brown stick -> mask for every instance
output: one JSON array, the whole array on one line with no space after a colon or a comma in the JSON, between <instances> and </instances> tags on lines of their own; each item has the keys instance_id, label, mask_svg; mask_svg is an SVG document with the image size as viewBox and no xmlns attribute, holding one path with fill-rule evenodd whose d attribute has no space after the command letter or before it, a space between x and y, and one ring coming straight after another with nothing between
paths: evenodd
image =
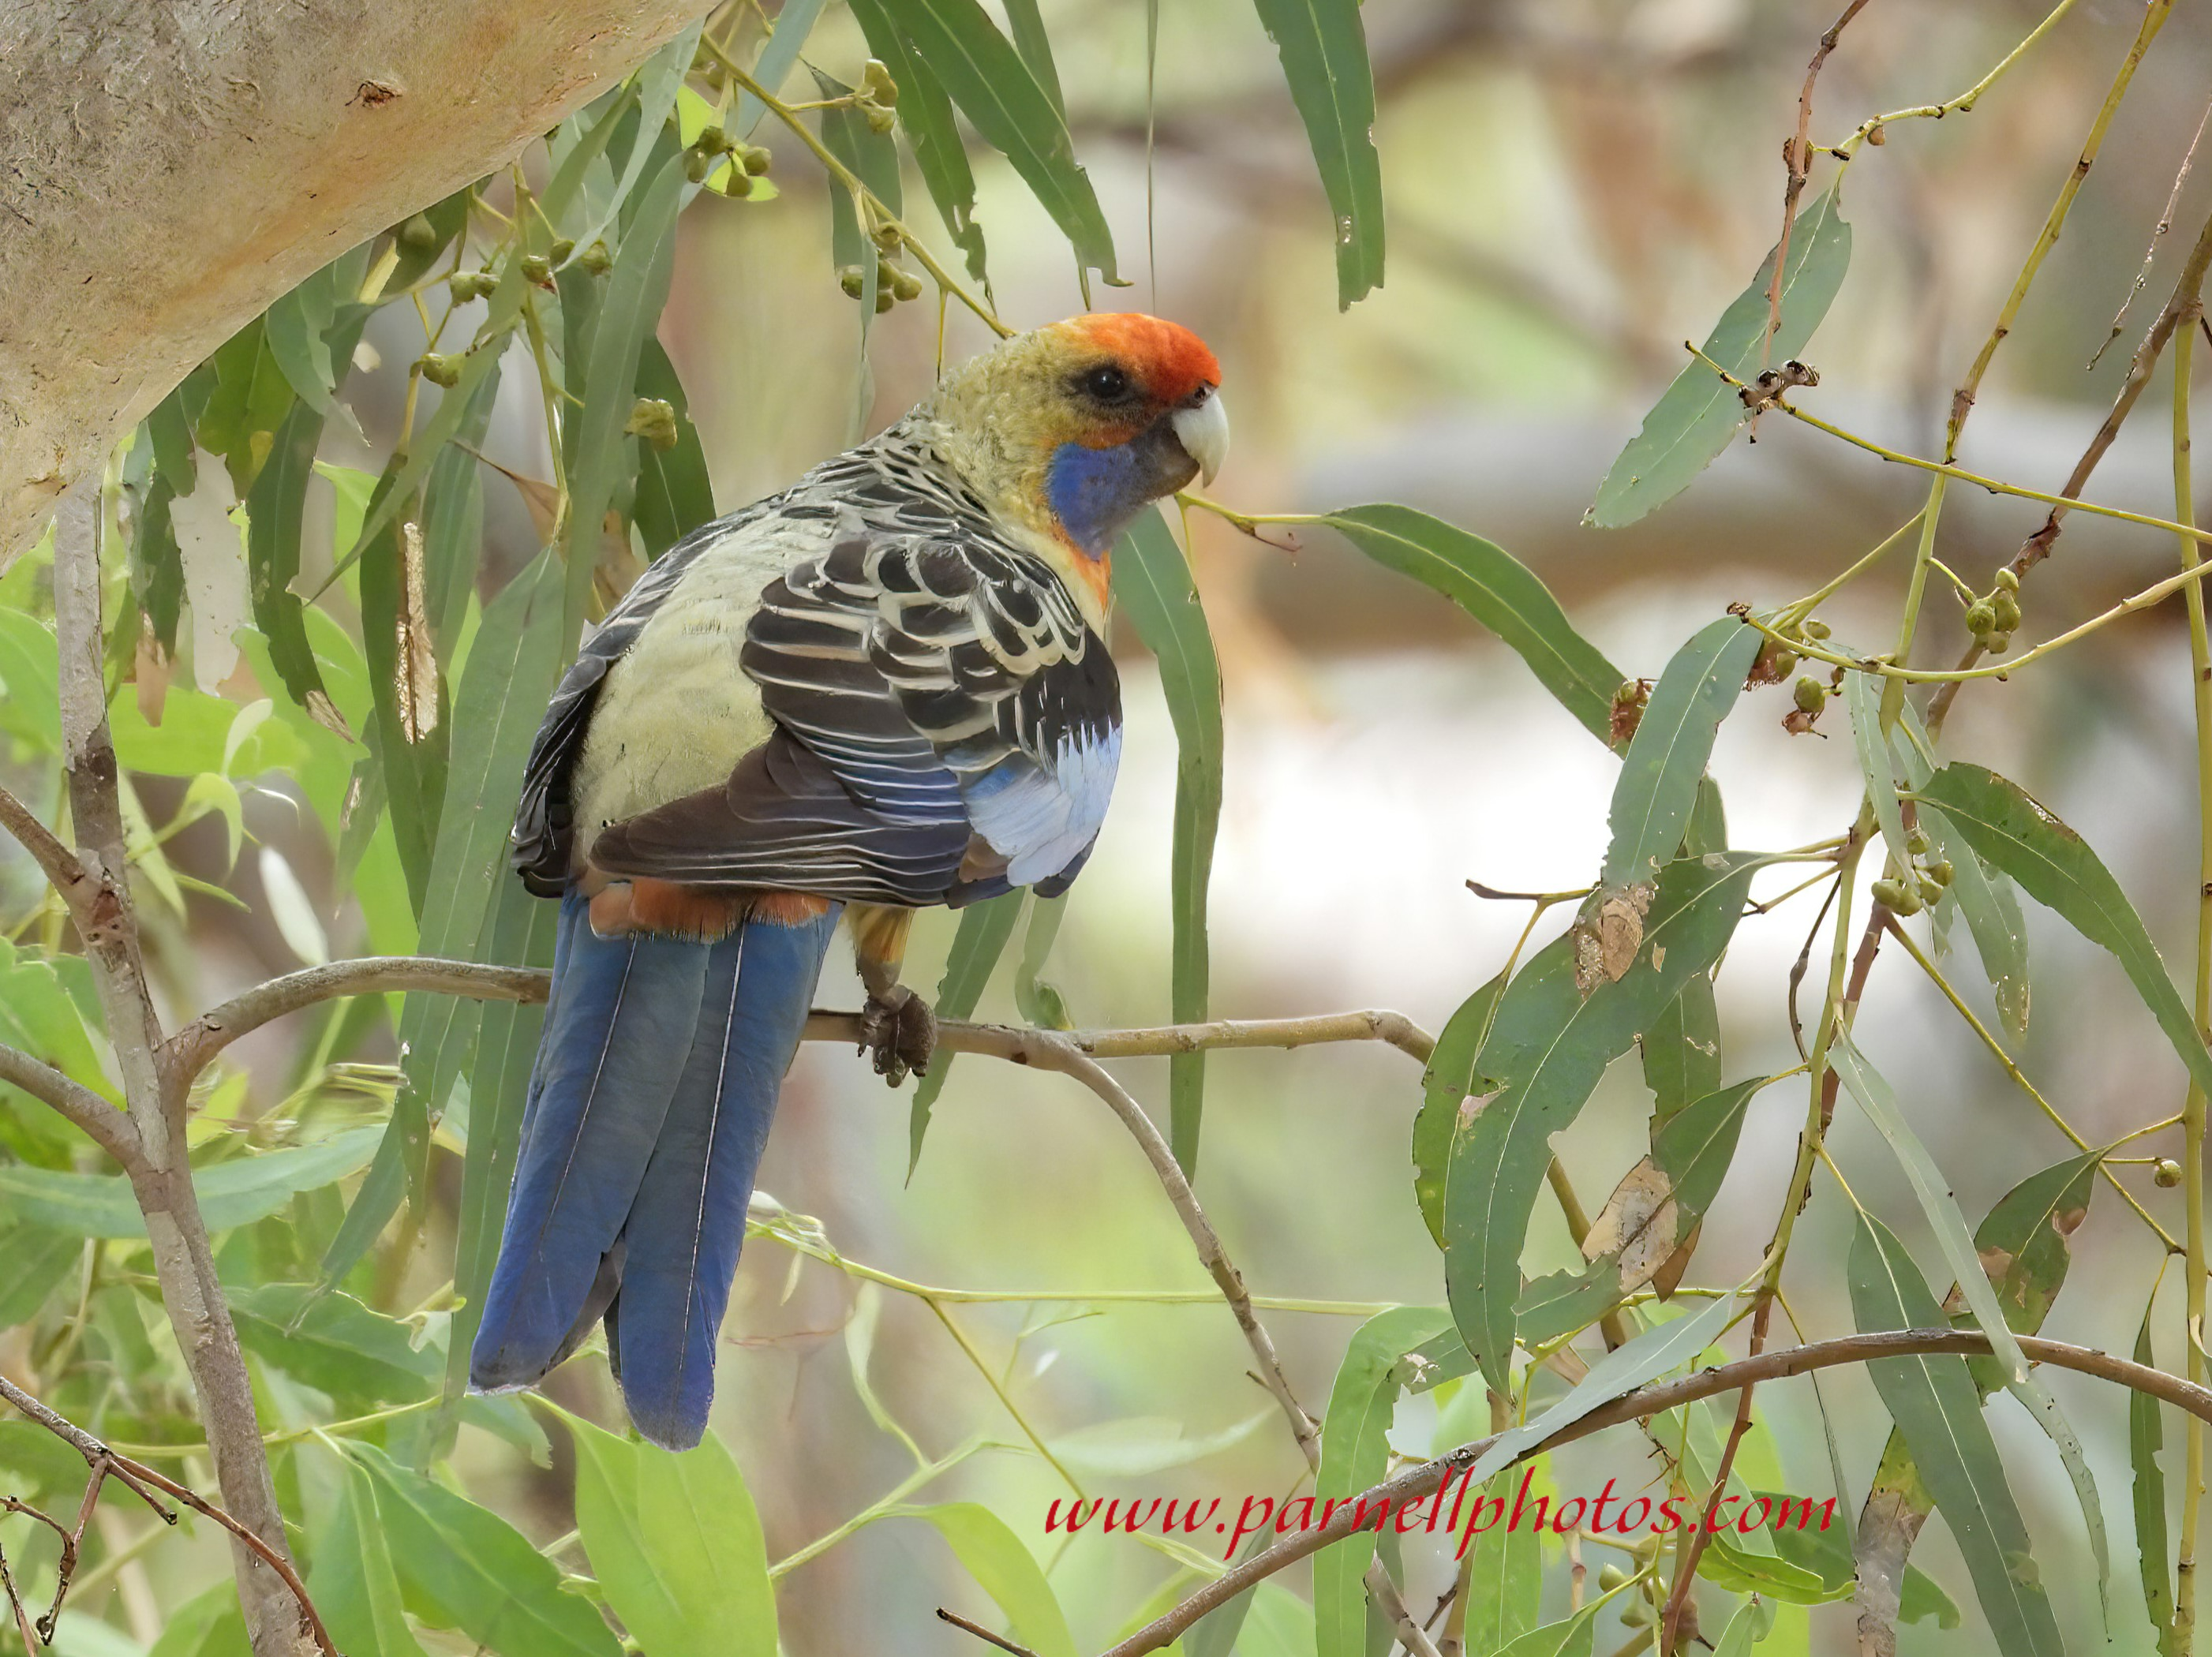
<instances>
[{"instance_id":1,"label":"brown stick","mask_svg":"<svg viewBox=\"0 0 2212 1657\"><path fill-rule=\"evenodd\" d=\"M143 1155L136 1129L129 1117L95 1093L52 1067L12 1047L0 1044L0 1082L5 1082L42 1101L89 1137L118 1162L128 1164Z\"/></svg>"},{"instance_id":2,"label":"brown stick","mask_svg":"<svg viewBox=\"0 0 2212 1657\"><path fill-rule=\"evenodd\" d=\"M1596 1409L1516 1457L1512 1465L1604 1429L1766 1381L1840 1365L1933 1355L1988 1356L1990 1343L1979 1331L1915 1329L1854 1335L1763 1354L1638 1389ZM1241 1563L1103 1654L1103 1657L1141 1657L1170 1643L1204 1616L1292 1563L1352 1533L1361 1515L1433 1495L1449 1478L1465 1472L1497 1440L1493 1435L1406 1470L1340 1506L1326 1524L1304 1531ZM2212 1389L2103 1352L2040 1338L2021 1336L2018 1344L2029 1360L2114 1381L2212 1422Z\"/></svg>"},{"instance_id":3,"label":"brown stick","mask_svg":"<svg viewBox=\"0 0 2212 1657\"><path fill-rule=\"evenodd\" d=\"M1774 267L1765 294L1769 303L1769 321L1762 340L1761 368L1769 366L1772 338L1779 330L1786 261L1802 194L1809 176L1811 155L1810 133L1813 91L1821 69L1838 45L1840 33L1863 8L1869 0L1850 0L1844 11L1823 34L1808 64L1797 103L1798 118L1796 135L1785 148L1786 177L1782 223L1774 253Z\"/></svg>"}]
</instances>

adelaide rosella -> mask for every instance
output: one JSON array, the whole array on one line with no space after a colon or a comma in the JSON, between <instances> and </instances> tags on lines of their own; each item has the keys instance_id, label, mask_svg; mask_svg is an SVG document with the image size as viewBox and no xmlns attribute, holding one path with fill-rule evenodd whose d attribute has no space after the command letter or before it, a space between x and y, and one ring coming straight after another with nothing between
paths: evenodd
<instances>
[{"instance_id":1,"label":"adelaide rosella","mask_svg":"<svg viewBox=\"0 0 2212 1657\"><path fill-rule=\"evenodd\" d=\"M529 757L511 853L528 890L561 901L550 999L532 1080L498 1260L471 1354L471 1382L486 1391L533 1384L574 1350L600 1320L630 1417L646 1438L675 1449L700 1442L712 1396L715 1355L759 1159L840 912L852 935L877 1069L895 1080L927 1063L934 1019L897 976L914 910L1030 889L1064 891L1088 857L1105 812L1120 752L1119 680L1104 644L1110 548L1140 509L1219 466L1229 435L1215 358L1190 331L1146 315L1085 315L1016 337L945 375L932 396L878 436L817 466L787 490L702 527L651 566L587 640L554 695Z\"/></svg>"}]
</instances>

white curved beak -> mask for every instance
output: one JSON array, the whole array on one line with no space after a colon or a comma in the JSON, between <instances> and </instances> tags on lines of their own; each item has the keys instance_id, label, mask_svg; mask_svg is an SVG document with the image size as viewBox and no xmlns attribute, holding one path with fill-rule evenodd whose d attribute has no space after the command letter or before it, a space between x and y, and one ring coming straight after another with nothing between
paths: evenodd
<instances>
[{"instance_id":1,"label":"white curved beak","mask_svg":"<svg viewBox=\"0 0 2212 1657\"><path fill-rule=\"evenodd\" d=\"M1230 428L1223 398L1218 392L1209 395L1203 403L1177 410L1170 420L1178 441L1200 468L1202 483L1210 486L1225 458L1230 438Z\"/></svg>"}]
</instances>

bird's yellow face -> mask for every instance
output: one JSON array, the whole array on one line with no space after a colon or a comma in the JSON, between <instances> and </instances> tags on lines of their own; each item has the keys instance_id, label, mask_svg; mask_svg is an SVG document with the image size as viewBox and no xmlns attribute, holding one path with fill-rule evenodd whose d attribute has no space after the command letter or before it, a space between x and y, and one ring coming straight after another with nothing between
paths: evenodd
<instances>
[{"instance_id":1,"label":"bird's yellow face","mask_svg":"<svg viewBox=\"0 0 2212 1657\"><path fill-rule=\"evenodd\" d=\"M951 375L933 401L934 413L955 434L963 470L995 510L1037 533L1061 554L1053 561L1103 610L1110 546L1140 510L1201 477L1211 482L1225 454L1229 433L1216 358L1195 336L1178 325L1139 313L1083 315L1014 337Z\"/></svg>"}]
</instances>

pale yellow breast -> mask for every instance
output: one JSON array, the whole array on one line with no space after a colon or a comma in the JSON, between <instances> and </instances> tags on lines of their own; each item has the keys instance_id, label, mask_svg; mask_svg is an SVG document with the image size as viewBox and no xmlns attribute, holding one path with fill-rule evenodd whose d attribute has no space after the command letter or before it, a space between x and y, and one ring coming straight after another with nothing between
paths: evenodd
<instances>
[{"instance_id":1,"label":"pale yellow breast","mask_svg":"<svg viewBox=\"0 0 2212 1657\"><path fill-rule=\"evenodd\" d=\"M699 555L627 652L608 670L571 782L578 851L583 853L605 827L726 780L741 757L766 740L772 731L757 687L740 670L739 653L763 588L787 570L826 549L829 525L785 522L769 534L750 526Z\"/></svg>"}]
</instances>

